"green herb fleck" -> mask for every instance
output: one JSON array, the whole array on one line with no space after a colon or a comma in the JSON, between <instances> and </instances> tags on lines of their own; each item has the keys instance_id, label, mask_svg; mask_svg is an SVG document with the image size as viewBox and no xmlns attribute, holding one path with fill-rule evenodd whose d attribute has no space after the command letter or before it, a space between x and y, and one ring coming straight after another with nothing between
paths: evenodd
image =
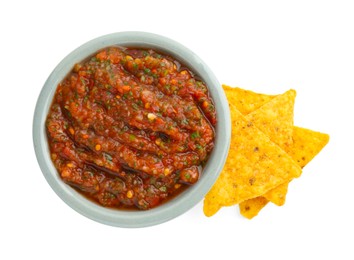
<instances>
[{"instance_id":1,"label":"green herb fleck","mask_svg":"<svg viewBox=\"0 0 354 260\"><path fill-rule=\"evenodd\" d=\"M202 150L203 148L200 144L196 144L196 148L199 150Z\"/></svg>"},{"instance_id":2,"label":"green herb fleck","mask_svg":"<svg viewBox=\"0 0 354 260\"><path fill-rule=\"evenodd\" d=\"M198 132L194 132L191 134L191 138L194 139L201 137L200 136Z\"/></svg>"},{"instance_id":3,"label":"green herb fleck","mask_svg":"<svg viewBox=\"0 0 354 260\"><path fill-rule=\"evenodd\" d=\"M188 125L189 123L188 119L187 118L183 118L185 119L182 119L181 124L184 125Z\"/></svg>"},{"instance_id":4,"label":"green herb fleck","mask_svg":"<svg viewBox=\"0 0 354 260\"><path fill-rule=\"evenodd\" d=\"M139 108L138 104L134 103L133 102L132 106L134 110L139 110Z\"/></svg>"},{"instance_id":5,"label":"green herb fleck","mask_svg":"<svg viewBox=\"0 0 354 260\"><path fill-rule=\"evenodd\" d=\"M167 190L166 186L163 186L159 188L160 191L164 192L168 191Z\"/></svg>"},{"instance_id":6,"label":"green herb fleck","mask_svg":"<svg viewBox=\"0 0 354 260\"><path fill-rule=\"evenodd\" d=\"M80 78L81 83L84 85L86 84L85 79L84 78Z\"/></svg>"},{"instance_id":7,"label":"green herb fleck","mask_svg":"<svg viewBox=\"0 0 354 260\"><path fill-rule=\"evenodd\" d=\"M104 158L108 161L112 162L113 159L111 155L107 153L103 153Z\"/></svg>"}]
</instances>

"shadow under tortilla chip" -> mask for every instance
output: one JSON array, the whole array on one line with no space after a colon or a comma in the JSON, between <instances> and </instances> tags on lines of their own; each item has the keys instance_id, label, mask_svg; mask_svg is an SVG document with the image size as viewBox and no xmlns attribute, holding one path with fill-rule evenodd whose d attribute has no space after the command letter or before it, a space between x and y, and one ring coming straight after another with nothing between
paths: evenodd
<instances>
[{"instance_id":1,"label":"shadow under tortilla chip","mask_svg":"<svg viewBox=\"0 0 354 260\"><path fill-rule=\"evenodd\" d=\"M300 176L301 169L288 154L275 144L261 131L251 122L240 113L235 106L230 105L231 118L232 122L232 130L230 150L224 167L218 179L206 196L204 202L204 215L211 216L217 212L223 206L229 206L237 204L248 199L260 196L268 191L293 178Z\"/></svg>"}]
</instances>

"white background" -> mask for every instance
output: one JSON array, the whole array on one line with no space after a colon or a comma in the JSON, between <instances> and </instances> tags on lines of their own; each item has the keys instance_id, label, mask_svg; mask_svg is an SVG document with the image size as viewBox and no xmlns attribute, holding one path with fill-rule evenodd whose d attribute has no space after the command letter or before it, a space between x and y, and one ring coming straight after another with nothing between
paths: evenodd
<instances>
[{"instance_id":1,"label":"white background","mask_svg":"<svg viewBox=\"0 0 354 260\"><path fill-rule=\"evenodd\" d=\"M1 115L0 142L1 167L0 184L1 211L0 216L0 259L236 259L354 259L353 245L354 221L353 199L354 181L353 101L354 73L354 10L349 1L209 1L161 1L145 0L101 1L0 1L1 50L0 59L0 111ZM32 141L32 120L36 100L47 77L64 56L83 43L104 34L128 30L139 30L161 34L181 42L200 56L215 73L220 82L260 92L275 94L294 88L298 93L295 106L295 124L331 134L330 144L304 169L302 177L291 183L286 204L282 207L269 205L252 221L240 217L237 207L224 208L212 218L204 217L201 203L183 215L166 223L149 228L127 229L106 226L87 219L70 208L54 193L42 175L35 157Z\"/></svg>"}]
</instances>

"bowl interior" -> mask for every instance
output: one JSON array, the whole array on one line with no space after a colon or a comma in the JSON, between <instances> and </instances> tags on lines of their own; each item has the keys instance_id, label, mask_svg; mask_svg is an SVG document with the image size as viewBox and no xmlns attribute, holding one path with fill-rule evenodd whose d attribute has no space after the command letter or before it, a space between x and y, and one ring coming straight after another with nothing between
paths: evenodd
<instances>
[{"instance_id":1,"label":"bowl interior","mask_svg":"<svg viewBox=\"0 0 354 260\"><path fill-rule=\"evenodd\" d=\"M70 207L89 218L104 224L122 227L139 227L155 225L171 219L183 213L202 200L217 178L225 162L230 142L230 115L227 101L221 86L214 75L205 63L194 53L180 44L168 38L154 34L142 32L122 32L102 36L86 43L75 50L63 59L52 72L45 83L37 102L33 122L33 138L35 151L39 165L46 179L53 189ZM122 211L103 207L90 201L61 180L50 158L50 154L45 131L45 121L57 86L72 69L75 64L94 54L99 50L113 45L130 46L153 49L167 54L180 61L190 69L206 83L215 104L218 122L216 128L215 146L198 182L173 199L155 208L145 211Z\"/></svg>"}]
</instances>

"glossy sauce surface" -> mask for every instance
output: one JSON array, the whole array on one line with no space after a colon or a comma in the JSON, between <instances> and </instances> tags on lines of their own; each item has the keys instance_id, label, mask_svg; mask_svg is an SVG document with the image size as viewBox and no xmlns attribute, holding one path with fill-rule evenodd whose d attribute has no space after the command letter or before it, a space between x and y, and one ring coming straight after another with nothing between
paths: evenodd
<instances>
[{"instance_id":1,"label":"glossy sauce surface","mask_svg":"<svg viewBox=\"0 0 354 260\"><path fill-rule=\"evenodd\" d=\"M83 62L76 64L72 71L58 86L46 121L47 134L52 160L63 181L77 189L86 196L102 205L122 209L150 209L173 197L185 188L196 183L202 173L202 169L214 145L214 128L216 124L216 115L214 105L205 84L194 76L192 72L170 57L151 50L116 47L111 47L101 51Z\"/></svg>"}]
</instances>

